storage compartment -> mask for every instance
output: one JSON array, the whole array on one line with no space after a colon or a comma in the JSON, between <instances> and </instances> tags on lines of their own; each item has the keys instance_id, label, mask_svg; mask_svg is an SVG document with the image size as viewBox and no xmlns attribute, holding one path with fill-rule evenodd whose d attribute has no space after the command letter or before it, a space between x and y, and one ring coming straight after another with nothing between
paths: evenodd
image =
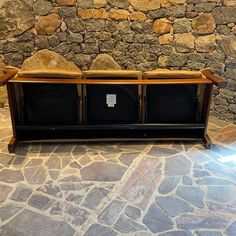
<instances>
[{"instance_id":1,"label":"storage compartment","mask_svg":"<svg viewBox=\"0 0 236 236\"><path fill-rule=\"evenodd\" d=\"M138 71L124 71L120 70L115 71L96 70L92 71L85 71L82 77L89 82L84 86L84 115L85 123L90 124L124 124L137 123L141 121L141 85L134 82L142 79L142 73ZM133 84L122 83L122 81L134 81Z\"/></svg>"},{"instance_id":2,"label":"storage compartment","mask_svg":"<svg viewBox=\"0 0 236 236\"><path fill-rule=\"evenodd\" d=\"M86 85L86 119L87 123L137 123L139 120L139 109L138 86L134 85Z\"/></svg>"},{"instance_id":3,"label":"storage compartment","mask_svg":"<svg viewBox=\"0 0 236 236\"><path fill-rule=\"evenodd\" d=\"M148 123L196 123L197 117L197 109L198 105L197 96L197 85L191 84L173 84L171 85L147 85L146 90L146 108L145 121Z\"/></svg>"},{"instance_id":4,"label":"storage compartment","mask_svg":"<svg viewBox=\"0 0 236 236\"><path fill-rule=\"evenodd\" d=\"M75 125L79 123L80 111L80 99L77 92L77 85L53 84L22 84L23 96L23 102L22 100L23 108L23 123L26 125Z\"/></svg>"}]
</instances>

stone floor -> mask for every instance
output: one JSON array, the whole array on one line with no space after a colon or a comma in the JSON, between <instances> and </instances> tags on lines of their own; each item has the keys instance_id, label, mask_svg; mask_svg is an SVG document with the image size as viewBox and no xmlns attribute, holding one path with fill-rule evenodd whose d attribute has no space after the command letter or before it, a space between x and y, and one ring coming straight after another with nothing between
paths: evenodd
<instances>
[{"instance_id":1,"label":"stone floor","mask_svg":"<svg viewBox=\"0 0 236 236\"><path fill-rule=\"evenodd\" d=\"M0 236L72 236L129 235L146 236L150 235L171 236L236 236L236 126L212 118L209 128L209 134L214 140L215 144L211 150L206 150L198 143L118 143L106 144L102 143L85 145L71 144L42 144L20 145L15 155L7 154L7 144L11 135L9 111L1 108L0 113Z\"/></svg>"}]
</instances>

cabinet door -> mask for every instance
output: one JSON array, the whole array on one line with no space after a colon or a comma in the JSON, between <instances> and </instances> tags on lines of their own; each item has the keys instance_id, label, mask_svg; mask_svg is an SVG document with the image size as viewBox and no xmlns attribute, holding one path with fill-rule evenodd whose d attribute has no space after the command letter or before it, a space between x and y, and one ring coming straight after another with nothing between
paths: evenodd
<instances>
[{"instance_id":1,"label":"cabinet door","mask_svg":"<svg viewBox=\"0 0 236 236\"><path fill-rule=\"evenodd\" d=\"M76 85L47 84L22 84L23 92L23 102L24 124L29 125L77 125L79 118L79 112L80 100L77 93L77 89Z\"/></svg>"}]
</instances>

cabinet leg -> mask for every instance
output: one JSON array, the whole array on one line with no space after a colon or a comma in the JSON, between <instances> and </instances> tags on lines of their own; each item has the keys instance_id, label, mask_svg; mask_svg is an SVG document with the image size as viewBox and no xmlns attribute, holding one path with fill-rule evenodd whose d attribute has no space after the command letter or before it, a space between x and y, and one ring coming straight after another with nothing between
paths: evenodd
<instances>
[{"instance_id":1,"label":"cabinet leg","mask_svg":"<svg viewBox=\"0 0 236 236\"><path fill-rule=\"evenodd\" d=\"M204 135L202 140L203 142L204 147L207 149L211 149L212 145L212 142L208 134Z\"/></svg>"},{"instance_id":2,"label":"cabinet leg","mask_svg":"<svg viewBox=\"0 0 236 236\"><path fill-rule=\"evenodd\" d=\"M14 152L17 145L17 142L15 138L13 137L12 137L8 145L8 149L9 153L13 153Z\"/></svg>"}]
</instances>

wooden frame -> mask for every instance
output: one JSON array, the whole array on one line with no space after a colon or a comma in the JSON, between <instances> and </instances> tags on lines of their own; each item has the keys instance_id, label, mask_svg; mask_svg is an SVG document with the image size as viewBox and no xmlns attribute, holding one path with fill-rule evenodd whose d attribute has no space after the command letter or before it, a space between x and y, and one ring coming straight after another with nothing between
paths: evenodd
<instances>
[{"instance_id":1,"label":"wooden frame","mask_svg":"<svg viewBox=\"0 0 236 236\"><path fill-rule=\"evenodd\" d=\"M152 79L149 79L148 75L149 74L135 71L87 71L83 72L83 77L70 79L66 78L25 78L13 77L17 74L17 69L6 69L4 76L0 80L0 86L7 85L12 124L13 132L13 136L8 146L9 152L13 152L16 146L17 142L36 142L54 141L59 142L76 141L80 142L95 141L114 141L135 140L139 141L162 140L201 140L206 148L211 148L211 141L207 133L207 129L213 85L221 87L225 86L225 84L221 78L216 77L211 69L205 69L201 71L205 78L189 78L167 79L155 78L155 74L152 74ZM24 129L24 127L17 127L16 124L17 119L21 119L19 109L17 104L22 96L21 87L23 83L55 84L72 84L77 85L78 96L80 97L80 107L82 116L80 117L81 125L77 127L70 127L71 131L76 130L80 131L110 129L116 130L123 129L135 130L136 129L144 131L153 130L165 130L168 126L157 124L150 126L144 123L145 94L147 85L151 85L190 84L196 84L201 87L198 92L198 96L201 97L202 105L201 103L204 120L204 124L194 127L195 126L189 127L191 129L204 128L204 135L201 137L167 137L163 136L149 137L145 137L145 132L143 137L118 137L108 138L104 137L88 138L84 137L80 138L58 139L40 139L19 140L17 136L17 129ZM136 126L131 124L122 126L120 125L110 127L100 126L90 126L85 123L86 119L85 115L84 100L86 97L86 85L106 85L120 84L127 85L138 85L138 91L140 98L140 123ZM176 124L172 129L184 129L188 126L184 124ZM106 80L104 77L109 77L120 78ZM61 127L61 130L66 129L69 127ZM128 77L132 77L135 79L124 79ZM26 130L31 128L30 126Z\"/></svg>"}]
</instances>

